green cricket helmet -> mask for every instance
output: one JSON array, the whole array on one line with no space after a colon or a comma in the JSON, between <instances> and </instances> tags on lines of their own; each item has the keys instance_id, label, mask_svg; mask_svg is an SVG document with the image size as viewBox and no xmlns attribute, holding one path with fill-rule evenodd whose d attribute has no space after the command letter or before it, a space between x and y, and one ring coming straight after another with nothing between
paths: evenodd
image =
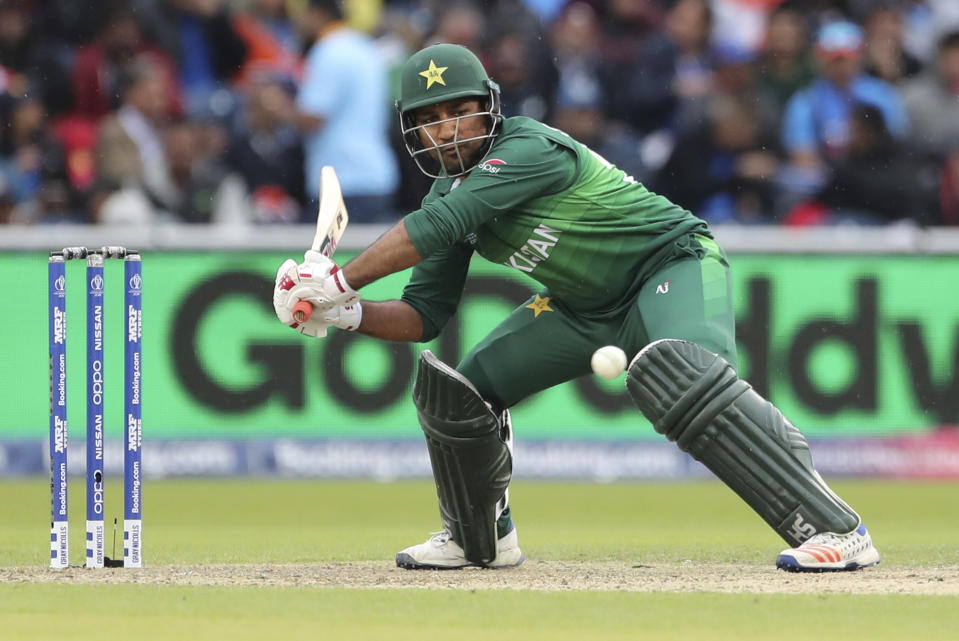
<instances>
[{"instance_id":1,"label":"green cricket helmet","mask_svg":"<svg viewBox=\"0 0 959 641\"><path fill-rule=\"evenodd\" d=\"M468 48L451 44L437 44L424 48L410 57L401 69L400 94L396 107L406 148L422 172L434 178L460 176L470 171L486 153L497 135L502 116L500 110L500 91L498 85L489 78L480 60ZM418 108L451 100L476 96L484 105L485 111L449 119L441 122L455 121L456 127L453 141L442 144L438 143L423 126L416 124L412 113ZM459 122L462 117L486 116L490 121L485 135L459 139ZM459 167L452 170L432 156L431 151L438 155L447 147L456 148ZM485 143L475 158L465 159L460 152L460 144L485 139ZM423 141L424 137L433 143L427 146ZM430 126L441 124L433 121Z\"/></svg>"}]
</instances>

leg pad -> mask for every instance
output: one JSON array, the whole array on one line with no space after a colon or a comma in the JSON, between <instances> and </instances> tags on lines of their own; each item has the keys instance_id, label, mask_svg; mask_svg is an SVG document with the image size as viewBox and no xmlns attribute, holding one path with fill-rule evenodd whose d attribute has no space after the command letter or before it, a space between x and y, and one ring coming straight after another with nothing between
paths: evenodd
<instances>
[{"instance_id":1,"label":"leg pad","mask_svg":"<svg viewBox=\"0 0 959 641\"><path fill-rule=\"evenodd\" d=\"M425 350L421 355L413 395L421 425L425 435L438 495L442 520L454 540L463 548L466 558L473 563L486 564L495 560L497 547L496 521L498 504L505 497L511 477L512 465L508 423L492 410L466 378Z\"/></svg>"},{"instance_id":2,"label":"leg pad","mask_svg":"<svg viewBox=\"0 0 959 641\"><path fill-rule=\"evenodd\" d=\"M656 430L701 462L740 496L788 543L798 545L817 532L850 532L859 525L859 516L831 490L815 470L806 438L779 411L742 380L725 360L694 343L669 338L651 343L637 355L628 369L627 388L634 401Z\"/></svg>"}]
</instances>

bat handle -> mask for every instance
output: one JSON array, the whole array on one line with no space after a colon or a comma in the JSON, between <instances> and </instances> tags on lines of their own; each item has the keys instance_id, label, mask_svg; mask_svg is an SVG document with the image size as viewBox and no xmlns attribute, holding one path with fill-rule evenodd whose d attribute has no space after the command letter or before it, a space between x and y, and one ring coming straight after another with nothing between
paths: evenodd
<instances>
[{"instance_id":1,"label":"bat handle","mask_svg":"<svg viewBox=\"0 0 959 641\"><path fill-rule=\"evenodd\" d=\"M313 309L312 304L304 300L299 300L293 308L292 314L295 321L299 323L303 323L310 319Z\"/></svg>"}]
</instances>

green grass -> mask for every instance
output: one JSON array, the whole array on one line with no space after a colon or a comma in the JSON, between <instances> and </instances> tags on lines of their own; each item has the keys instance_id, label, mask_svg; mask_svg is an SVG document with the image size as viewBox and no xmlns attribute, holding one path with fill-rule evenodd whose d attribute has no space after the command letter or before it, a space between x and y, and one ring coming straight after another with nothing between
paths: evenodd
<instances>
[{"instance_id":1,"label":"green grass","mask_svg":"<svg viewBox=\"0 0 959 641\"><path fill-rule=\"evenodd\" d=\"M893 596L858 597L846 595L828 598L813 596L693 594L650 594L595 592L581 593L346 590L316 589L199 588L135 586L103 586L80 588L45 585L0 588L0 613L5 639L24 641L35 639L130 640L189 639L257 640L272 639L434 639L454 637L462 640L501 638L521 640L648 639L687 641L693 639L831 639L880 641L890 639L955 640L956 628L944 623L954 616L953 597L906 598Z\"/></svg>"},{"instance_id":2,"label":"green grass","mask_svg":"<svg viewBox=\"0 0 959 641\"><path fill-rule=\"evenodd\" d=\"M488 639L491 633L514 639L834 639L959 639L954 597L857 595L661 594L656 593L325 589L321 588L250 588L0 583L0 639L130 639L136 641L159 639L428 639L454 634L461 639ZM144 493L144 551L147 564L258 563L377 560L389 565L396 550L425 538L439 524L434 489L428 481L387 484L347 482L214 481L147 482ZM727 489L716 483L572 484L517 482L512 489L513 505L525 553L534 559L617 560L639 563L677 563L687 560L768 564L782 546L781 541ZM954 509L957 485L946 483L841 482L834 487L863 514L883 553L883 566L959 565L959 511ZM45 566L49 511L49 485L39 479L0 483L0 566ZM71 498L72 560L77 564L83 555L83 493L76 483ZM118 508L119 486L110 485L107 496L110 520Z\"/></svg>"}]
</instances>

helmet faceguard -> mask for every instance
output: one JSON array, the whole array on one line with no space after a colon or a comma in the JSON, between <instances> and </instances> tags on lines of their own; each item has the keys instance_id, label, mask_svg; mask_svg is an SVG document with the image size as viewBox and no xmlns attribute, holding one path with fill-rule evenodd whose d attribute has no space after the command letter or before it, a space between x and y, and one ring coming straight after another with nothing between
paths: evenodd
<instances>
[{"instance_id":1,"label":"helmet faceguard","mask_svg":"<svg viewBox=\"0 0 959 641\"><path fill-rule=\"evenodd\" d=\"M432 178L462 176L470 171L487 152L499 131L502 116L500 110L499 87L489 79L481 63L467 48L456 45L441 44L428 47L413 55L404 66L401 75L401 95L396 104L402 133L407 150L420 170ZM483 103L485 110L439 122L417 125L413 113L418 108L452 100L475 97ZM460 119L486 116L488 122L485 135L460 138ZM455 133L452 141L441 144L432 137L426 127L432 127L455 120ZM479 140L485 141L474 158L464 158L460 145ZM441 160L442 152L452 147L457 151L458 169L450 169Z\"/></svg>"}]
</instances>

